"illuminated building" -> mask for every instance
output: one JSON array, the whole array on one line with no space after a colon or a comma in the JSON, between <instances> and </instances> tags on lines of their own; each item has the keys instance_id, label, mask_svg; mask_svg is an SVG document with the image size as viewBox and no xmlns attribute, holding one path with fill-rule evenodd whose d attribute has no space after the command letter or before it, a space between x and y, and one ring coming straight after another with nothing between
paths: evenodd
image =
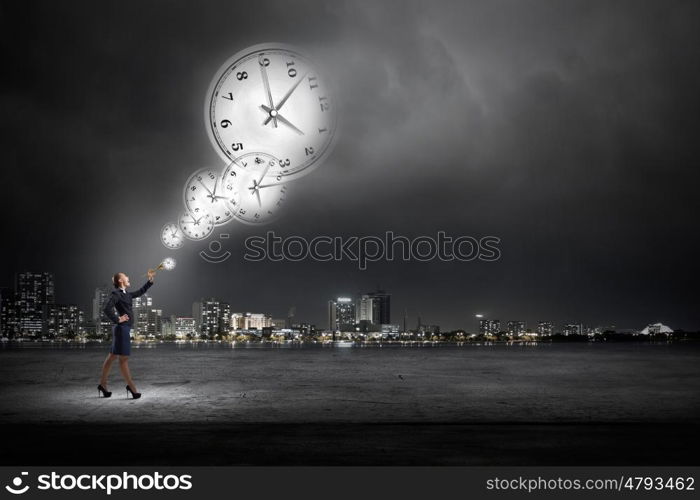
<instances>
[{"instance_id":1,"label":"illuminated building","mask_svg":"<svg viewBox=\"0 0 700 500\"><path fill-rule=\"evenodd\" d=\"M497 335L500 331L500 320L481 319L479 322L479 333L483 335Z\"/></svg>"},{"instance_id":2,"label":"illuminated building","mask_svg":"<svg viewBox=\"0 0 700 500\"><path fill-rule=\"evenodd\" d=\"M328 302L328 328L332 331L354 331L355 327L356 313L356 307L351 298L345 297L339 297Z\"/></svg>"},{"instance_id":3,"label":"illuminated building","mask_svg":"<svg viewBox=\"0 0 700 500\"><path fill-rule=\"evenodd\" d=\"M526 329L525 321L508 321L507 326L508 334L512 337L518 337L524 334Z\"/></svg>"},{"instance_id":4,"label":"illuminated building","mask_svg":"<svg viewBox=\"0 0 700 500\"><path fill-rule=\"evenodd\" d=\"M264 328L268 328L273 326L273 321L271 316L263 313L238 312L236 313L232 313L230 317L230 325L233 330L249 330L253 329L260 330Z\"/></svg>"}]
</instances>

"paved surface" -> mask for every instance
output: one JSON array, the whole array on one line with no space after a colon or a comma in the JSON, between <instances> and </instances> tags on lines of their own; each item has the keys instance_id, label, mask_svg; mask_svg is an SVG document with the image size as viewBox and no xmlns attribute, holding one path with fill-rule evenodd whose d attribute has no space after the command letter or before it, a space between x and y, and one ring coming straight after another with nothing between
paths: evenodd
<instances>
[{"instance_id":1,"label":"paved surface","mask_svg":"<svg viewBox=\"0 0 700 500\"><path fill-rule=\"evenodd\" d=\"M460 348L380 348L222 349L218 347L178 348L173 345L133 349L130 365L143 399L127 401L116 363L110 381L113 398L97 398L96 384L107 348L0 350L0 424L15 430L5 442L13 457L33 461L55 457L65 463L93 455L105 440L129 444L143 450L136 459L127 451L110 454L106 460L134 459L143 463L296 463L440 463L565 463L585 459L593 463L611 462L681 463L696 438L700 403L700 348L694 345L590 344L583 345L495 346L468 346Z\"/></svg>"},{"instance_id":2,"label":"paved surface","mask_svg":"<svg viewBox=\"0 0 700 500\"><path fill-rule=\"evenodd\" d=\"M106 347L68 350L28 349L0 352L0 374L1 422L71 422L100 423L118 421L161 422L165 421L238 422L462 422L542 422L695 421L700 415L700 350L693 345L618 345L471 346L462 348L351 348L242 349L161 347L134 349L129 364L143 398L137 401L125 399L124 385L115 362L109 386L115 392L111 399L98 398L96 388Z\"/></svg>"}]
</instances>

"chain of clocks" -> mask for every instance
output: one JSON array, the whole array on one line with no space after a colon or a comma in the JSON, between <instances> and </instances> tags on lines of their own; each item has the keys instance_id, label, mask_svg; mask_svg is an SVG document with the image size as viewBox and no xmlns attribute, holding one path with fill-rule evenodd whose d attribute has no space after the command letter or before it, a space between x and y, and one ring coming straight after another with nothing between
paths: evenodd
<instances>
[{"instance_id":1,"label":"chain of clocks","mask_svg":"<svg viewBox=\"0 0 700 500\"><path fill-rule=\"evenodd\" d=\"M336 134L337 116L328 82L311 60L298 49L288 45L267 43L250 47L233 55L216 72L207 91L204 109L206 129L212 145L223 162L223 167L204 167L193 172L186 181L183 191L184 208L176 222L165 223L161 231L161 242L169 249L179 249L186 240L205 240L217 228L234 220L249 225L269 224L280 215L289 192L289 181L295 180L316 169L331 152Z\"/></svg>"}]
</instances>

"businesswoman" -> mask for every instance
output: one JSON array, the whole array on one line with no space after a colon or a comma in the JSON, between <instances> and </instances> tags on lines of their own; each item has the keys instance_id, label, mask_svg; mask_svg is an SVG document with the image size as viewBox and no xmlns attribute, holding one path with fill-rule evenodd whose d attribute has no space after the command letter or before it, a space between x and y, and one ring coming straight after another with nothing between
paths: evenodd
<instances>
[{"instance_id":1,"label":"businesswoman","mask_svg":"<svg viewBox=\"0 0 700 500\"><path fill-rule=\"evenodd\" d=\"M130 354L130 332L133 322L132 299L143 295L153 284L155 271L151 269L148 273L148 280L145 285L135 292L126 292L130 285L129 278L125 273L116 273L113 277L114 289L104 307L103 312L112 322L113 339L109 354L103 363L101 379L98 388L98 395L105 397L110 397L112 393L107 390L107 380L113 361L118 358L121 372L127 384L126 388L127 398L131 395L134 400L142 396L137 390L131 376L128 364L128 358Z\"/></svg>"}]
</instances>

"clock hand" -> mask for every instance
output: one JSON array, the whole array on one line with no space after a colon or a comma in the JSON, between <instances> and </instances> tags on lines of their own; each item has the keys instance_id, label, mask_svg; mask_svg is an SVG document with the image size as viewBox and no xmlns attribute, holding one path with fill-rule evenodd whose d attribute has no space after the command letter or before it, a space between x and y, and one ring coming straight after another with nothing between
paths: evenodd
<instances>
[{"instance_id":1,"label":"clock hand","mask_svg":"<svg viewBox=\"0 0 700 500\"><path fill-rule=\"evenodd\" d=\"M304 135L304 132L299 129L281 115L277 113L277 119L291 128L296 132L301 135Z\"/></svg>"},{"instance_id":2,"label":"clock hand","mask_svg":"<svg viewBox=\"0 0 700 500\"><path fill-rule=\"evenodd\" d=\"M259 189L263 188L276 186L286 184L283 182L279 182L277 183L264 184L260 184L256 187Z\"/></svg>"},{"instance_id":3,"label":"clock hand","mask_svg":"<svg viewBox=\"0 0 700 500\"><path fill-rule=\"evenodd\" d=\"M301 77L291 88L280 101L275 108L278 112L280 110L286 101L291 95L297 87L306 76L307 73L304 73ZM266 125L273 118L270 115L264 123Z\"/></svg>"},{"instance_id":4,"label":"clock hand","mask_svg":"<svg viewBox=\"0 0 700 500\"><path fill-rule=\"evenodd\" d=\"M266 167L258 181L254 181L254 185L256 188L257 190L257 186L261 183L263 178L264 178L271 167L271 164L268 160Z\"/></svg>"},{"instance_id":5,"label":"clock hand","mask_svg":"<svg viewBox=\"0 0 700 500\"><path fill-rule=\"evenodd\" d=\"M260 66L264 85L267 95L268 99L268 103L271 109L275 108L271 93L268 77L266 70L266 66L263 64L262 55L259 58ZM277 120L273 115L273 122L275 129L277 126Z\"/></svg>"},{"instance_id":6,"label":"clock hand","mask_svg":"<svg viewBox=\"0 0 700 500\"><path fill-rule=\"evenodd\" d=\"M288 120L286 119L273 108L269 108L262 104L259 108L267 114L268 114L268 119L262 124L264 125L268 122L270 117L280 121L288 126L301 135L304 135L304 132L299 129L295 126Z\"/></svg>"},{"instance_id":7,"label":"clock hand","mask_svg":"<svg viewBox=\"0 0 700 500\"><path fill-rule=\"evenodd\" d=\"M212 192L207 188L205 184L203 184L199 179L198 181L207 192L209 192L210 195L212 195Z\"/></svg>"},{"instance_id":8,"label":"clock hand","mask_svg":"<svg viewBox=\"0 0 700 500\"><path fill-rule=\"evenodd\" d=\"M307 73L304 73L299 79L290 89L280 101L277 105L275 109L280 110L283 106L284 104L298 86L305 77L306 77Z\"/></svg>"},{"instance_id":9,"label":"clock hand","mask_svg":"<svg viewBox=\"0 0 700 500\"><path fill-rule=\"evenodd\" d=\"M259 189L256 189L255 192L258 202L260 207L262 207L260 195Z\"/></svg>"},{"instance_id":10,"label":"clock hand","mask_svg":"<svg viewBox=\"0 0 700 500\"><path fill-rule=\"evenodd\" d=\"M269 123L270 119L273 119L275 124L277 119L278 114L275 108L273 107L269 107L264 105L260 105L260 109L266 114L266 119L263 123L263 127L264 126L268 123Z\"/></svg>"},{"instance_id":11,"label":"clock hand","mask_svg":"<svg viewBox=\"0 0 700 500\"><path fill-rule=\"evenodd\" d=\"M260 186L259 181L253 180L253 184L251 187L247 188L253 192L250 194L255 194L257 198L260 207L261 205L262 207L259 191Z\"/></svg>"}]
</instances>

